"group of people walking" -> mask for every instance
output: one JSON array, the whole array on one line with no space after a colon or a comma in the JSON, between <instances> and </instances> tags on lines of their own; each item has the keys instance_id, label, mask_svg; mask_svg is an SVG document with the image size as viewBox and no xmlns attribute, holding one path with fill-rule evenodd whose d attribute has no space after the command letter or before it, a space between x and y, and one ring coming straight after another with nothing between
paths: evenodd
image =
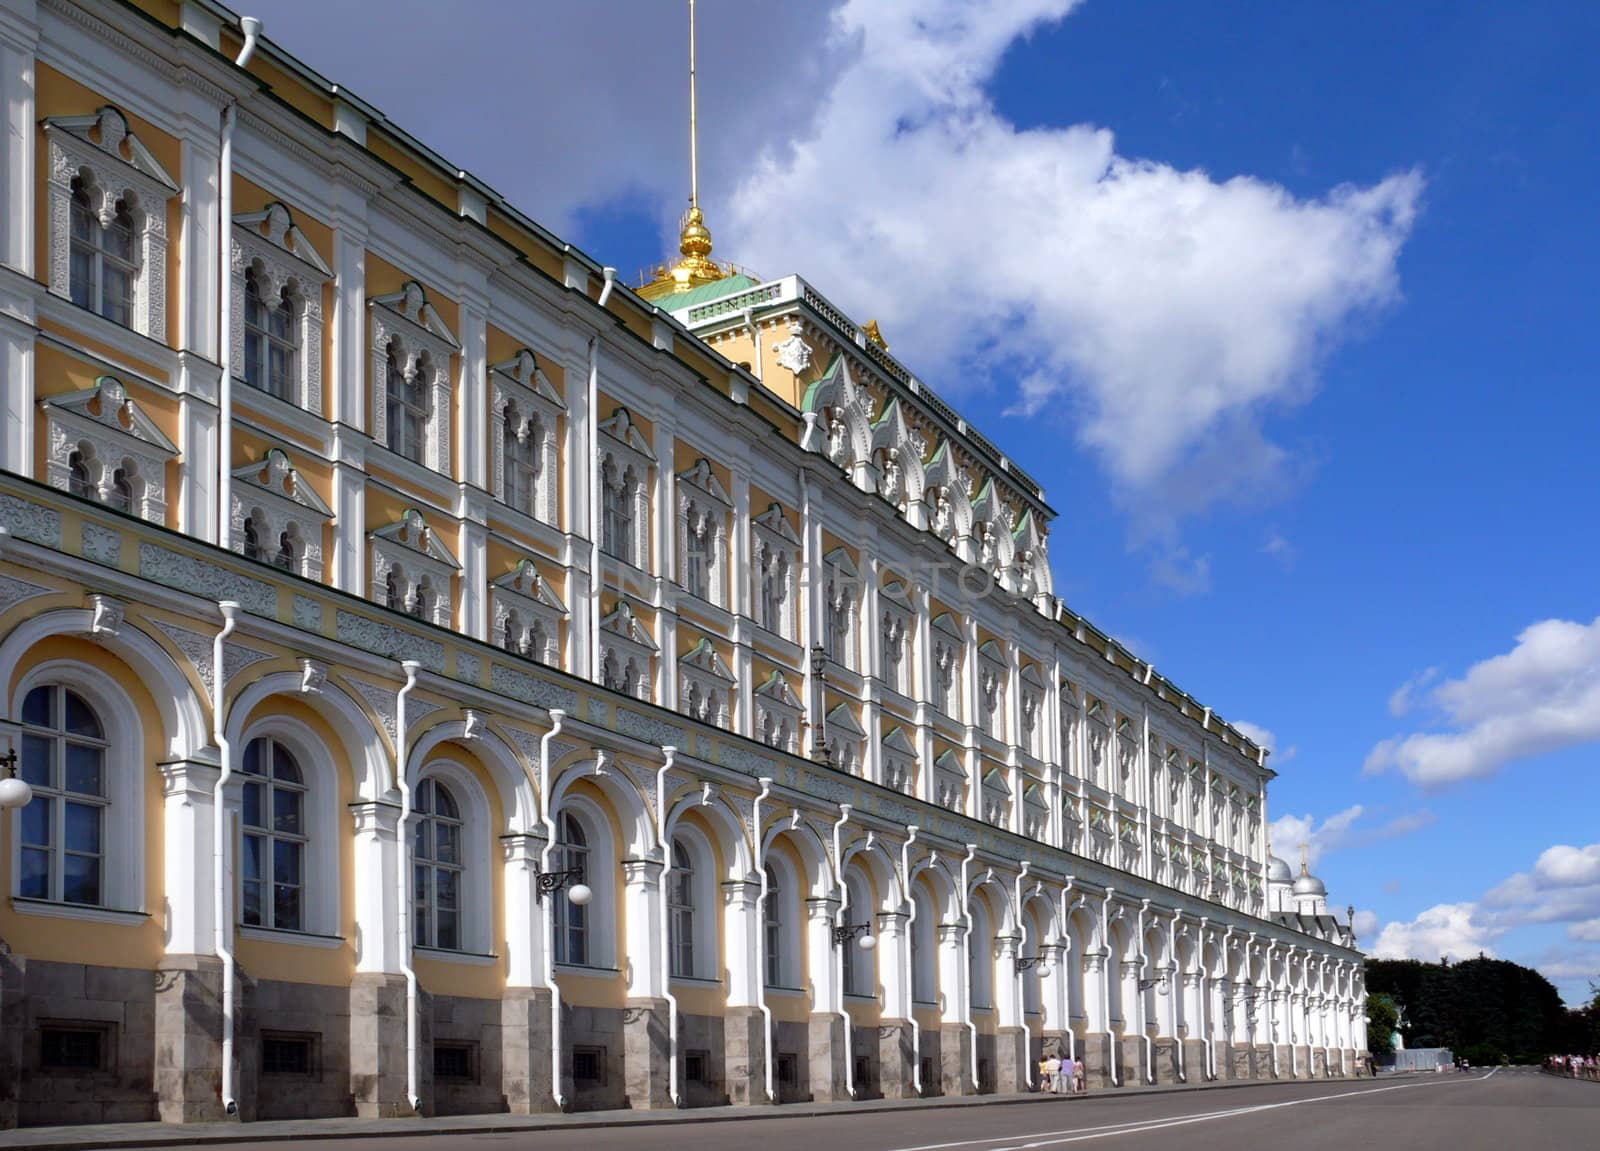
<instances>
[{"instance_id":1,"label":"group of people walking","mask_svg":"<svg viewBox=\"0 0 1600 1151\"><path fill-rule=\"evenodd\" d=\"M1076 1094L1085 1091L1084 1064L1070 1055L1063 1057L1051 1053L1038 1062L1037 1090L1043 1093L1062 1094Z\"/></svg>"}]
</instances>

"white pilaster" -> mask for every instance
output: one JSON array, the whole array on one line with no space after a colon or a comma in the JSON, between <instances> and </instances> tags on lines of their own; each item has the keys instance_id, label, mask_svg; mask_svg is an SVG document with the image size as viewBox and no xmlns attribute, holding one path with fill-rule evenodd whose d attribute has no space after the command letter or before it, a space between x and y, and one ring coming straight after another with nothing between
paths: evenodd
<instances>
[{"instance_id":1,"label":"white pilaster","mask_svg":"<svg viewBox=\"0 0 1600 1151\"><path fill-rule=\"evenodd\" d=\"M349 805L354 821L354 880L357 941L356 971L363 973L397 973L401 970L398 931L397 883L398 852L397 829L400 807L389 803L366 801Z\"/></svg>"},{"instance_id":2,"label":"white pilaster","mask_svg":"<svg viewBox=\"0 0 1600 1151\"><path fill-rule=\"evenodd\" d=\"M542 982L544 969L545 917L536 897L538 865L545 838L523 833L502 836L504 910L507 970L506 986L519 988L534 987Z\"/></svg>"},{"instance_id":3,"label":"white pilaster","mask_svg":"<svg viewBox=\"0 0 1600 1151\"><path fill-rule=\"evenodd\" d=\"M764 929L757 911L761 883L748 880L733 880L722 883L724 956L727 975L727 1007L755 1006L761 1002L761 981L757 963L758 933Z\"/></svg>"},{"instance_id":4,"label":"white pilaster","mask_svg":"<svg viewBox=\"0 0 1600 1151\"><path fill-rule=\"evenodd\" d=\"M625 966L628 981L627 994L635 998L660 998L666 993L666 979L661 963L661 937L667 928L661 917L660 882L663 866L659 860L632 859L623 861L624 889L624 913L627 962Z\"/></svg>"},{"instance_id":5,"label":"white pilaster","mask_svg":"<svg viewBox=\"0 0 1600 1151\"><path fill-rule=\"evenodd\" d=\"M190 760L160 764L163 798L164 890L166 894L166 949L169 954L203 955L215 952L213 893L213 789L220 773L219 766Z\"/></svg>"}]
</instances>

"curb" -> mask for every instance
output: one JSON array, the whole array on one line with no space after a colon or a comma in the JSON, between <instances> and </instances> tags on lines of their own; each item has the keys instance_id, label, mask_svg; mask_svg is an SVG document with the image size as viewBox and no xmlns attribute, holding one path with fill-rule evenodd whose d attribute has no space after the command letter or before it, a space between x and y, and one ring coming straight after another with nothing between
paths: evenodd
<instances>
[{"instance_id":1,"label":"curb","mask_svg":"<svg viewBox=\"0 0 1600 1151\"><path fill-rule=\"evenodd\" d=\"M250 1132L246 1125L206 1124L204 1130L176 1125L168 1132L117 1137L103 1125L84 1125L82 1137L19 1141L16 1133L0 1133L0 1151L109 1151L113 1148L155 1148L399 1137L472 1136L491 1134L542 1133L800 1118L897 1113L955 1108L1063 1104L1103 1099L1162 1096L1253 1087L1356 1083L1358 1076L1310 1079L1227 1080L1191 1085L1104 1088L1079 1095L1058 1096L1045 1093L940 1097L854 1104L790 1104L648 1112L619 1112L608 1118L571 1119L555 1116L444 1125L433 1119L372 1120L364 1129L268 1131ZM1419 1077L1410 1073L1382 1076L1383 1081ZM320 1120L291 1120L286 1122L313 1124Z\"/></svg>"}]
</instances>

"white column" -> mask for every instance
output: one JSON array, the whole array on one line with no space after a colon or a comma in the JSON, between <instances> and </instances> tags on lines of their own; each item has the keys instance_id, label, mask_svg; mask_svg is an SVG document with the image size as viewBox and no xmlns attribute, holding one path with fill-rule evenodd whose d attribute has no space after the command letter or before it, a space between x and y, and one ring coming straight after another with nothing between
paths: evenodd
<instances>
[{"instance_id":1,"label":"white column","mask_svg":"<svg viewBox=\"0 0 1600 1151\"><path fill-rule=\"evenodd\" d=\"M670 424L664 421L656 425L653 449L657 456L655 493L653 503L654 540L652 549L657 605L675 603L678 573L677 548L678 498L676 492L675 451L675 434ZM678 703L677 650L677 617L675 611L657 611L654 637L659 649L659 688L655 700L663 707L675 709ZM652 562L651 556L641 556L641 566L649 567Z\"/></svg>"},{"instance_id":2,"label":"white column","mask_svg":"<svg viewBox=\"0 0 1600 1151\"><path fill-rule=\"evenodd\" d=\"M724 952L727 974L727 1007L756 1006L761 1003L761 974L757 969L758 937L764 926L758 913L760 883L748 880L735 880L722 883Z\"/></svg>"},{"instance_id":3,"label":"white column","mask_svg":"<svg viewBox=\"0 0 1600 1151\"><path fill-rule=\"evenodd\" d=\"M362 973L398 973L400 969L396 870L398 866L397 826L400 808L394 804L371 801L350 804L354 822L354 848L355 914L357 937L356 971Z\"/></svg>"},{"instance_id":4,"label":"white column","mask_svg":"<svg viewBox=\"0 0 1600 1151\"><path fill-rule=\"evenodd\" d=\"M591 606L598 589L592 587L589 506L592 472L594 420L588 404L587 365L580 345L574 354L561 358L565 383L564 458L566 465L561 486L562 522L566 535L562 558L566 571L564 597L569 609L567 640L563 668L571 674L598 680L598 669L591 669Z\"/></svg>"},{"instance_id":5,"label":"white column","mask_svg":"<svg viewBox=\"0 0 1600 1151\"><path fill-rule=\"evenodd\" d=\"M542 984L544 968L544 937L545 917L536 896L538 865L545 837L519 833L501 837L503 860L504 911L507 959L507 987L533 987Z\"/></svg>"},{"instance_id":6,"label":"white column","mask_svg":"<svg viewBox=\"0 0 1600 1151\"><path fill-rule=\"evenodd\" d=\"M1041 945L1038 949L1040 968L1046 969L1039 974L1041 1016L1044 1029L1048 1031L1065 1031L1070 1028L1069 1009L1069 983L1066 965L1072 955L1064 943L1054 942Z\"/></svg>"},{"instance_id":7,"label":"white column","mask_svg":"<svg viewBox=\"0 0 1600 1151\"><path fill-rule=\"evenodd\" d=\"M994 999L998 1027L1023 1027L1023 1004L1020 981L1016 969L1020 936L1013 934L997 936L995 941L998 953L994 966Z\"/></svg>"},{"instance_id":8,"label":"white column","mask_svg":"<svg viewBox=\"0 0 1600 1151\"><path fill-rule=\"evenodd\" d=\"M882 987L882 1005L884 1017L896 1019L910 1018L912 1010L912 989L906 979L907 955L910 945L910 937L907 927L907 915L903 912L882 912L878 914L875 931L878 979Z\"/></svg>"},{"instance_id":9,"label":"white column","mask_svg":"<svg viewBox=\"0 0 1600 1151\"><path fill-rule=\"evenodd\" d=\"M369 426L366 398L368 361L365 277L366 203L354 189L336 182L331 260L335 276L333 313L329 328L330 352L325 383L327 409L334 419L332 506L335 518L330 579L336 588L364 598L371 593L366 581L367 561L365 503L365 445L363 433Z\"/></svg>"},{"instance_id":10,"label":"white column","mask_svg":"<svg viewBox=\"0 0 1600 1151\"><path fill-rule=\"evenodd\" d=\"M807 899L806 945L808 958L808 972L812 988L812 1012L821 1012L841 1010L842 991L832 934L840 904L837 898L826 897Z\"/></svg>"},{"instance_id":11,"label":"white column","mask_svg":"<svg viewBox=\"0 0 1600 1151\"><path fill-rule=\"evenodd\" d=\"M628 979L627 994L633 998L661 998L666 991L666 974L661 968L661 937L667 928L661 917L660 885L662 865L658 860L632 859L623 861L624 887L625 954L628 960L624 965Z\"/></svg>"},{"instance_id":12,"label":"white column","mask_svg":"<svg viewBox=\"0 0 1600 1151\"><path fill-rule=\"evenodd\" d=\"M331 507L334 514L331 576L333 587L364 598L370 597L371 589L367 583L365 438L359 431L336 424L333 430L333 486Z\"/></svg>"},{"instance_id":13,"label":"white column","mask_svg":"<svg viewBox=\"0 0 1600 1151\"><path fill-rule=\"evenodd\" d=\"M939 986L941 1005L941 1022L946 1023L966 1023L969 1016L966 1006L969 997L967 988L968 970L965 958L964 940L967 928L961 922L937 925Z\"/></svg>"},{"instance_id":14,"label":"white column","mask_svg":"<svg viewBox=\"0 0 1600 1151\"><path fill-rule=\"evenodd\" d=\"M212 883L214 786L221 771L217 765L188 760L160 764L163 792L164 889L166 894L166 949L169 954L214 954L215 948Z\"/></svg>"},{"instance_id":15,"label":"white column","mask_svg":"<svg viewBox=\"0 0 1600 1151\"><path fill-rule=\"evenodd\" d=\"M488 383L486 312L488 305L484 283L462 284L457 290L461 299L459 337L462 348L459 358L459 411L456 423L457 442L455 457L458 462L457 476L461 482L485 491L489 490Z\"/></svg>"},{"instance_id":16,"label":"white column","mask_svg":"<svg viewBox=\"0 0 1600 1151\"><path fill-rule=\"evenodd\" d=\"M0 8L0 99L5 107L6 127L4 142L0 149L0 205L0 262L29 278L34 275L37 124L34 56L38 39L35 0L10 0Z\"/></svg>"},{"instance_id":17,"label":"white column","mask_svg":"<svg viewBox=\"0 0 1600 1151\"><path fill-rule=\"evenodd\" d=\"M1085 1025L1088 1032L1098 1034L1110 1032L1109 1006L1105 992L1105 970L1109 954L1103 950L1086 950L1083 955L1083 980Z\"/></svg>"},{"instance_id":18,"label":"white column","mask_svg":"<svg viewBox=\"0 0 1600 1151\"><path fill-rule=\"evenodd\" d=\"M733 510L727 552L727 607L733 617L733 672L736 678L737 703L733 708L733 730L750 738L756 735L754 700L754 673L752 647L751 515L748 471L741 464L731 472Z\"/></svg>"}]
</instances>

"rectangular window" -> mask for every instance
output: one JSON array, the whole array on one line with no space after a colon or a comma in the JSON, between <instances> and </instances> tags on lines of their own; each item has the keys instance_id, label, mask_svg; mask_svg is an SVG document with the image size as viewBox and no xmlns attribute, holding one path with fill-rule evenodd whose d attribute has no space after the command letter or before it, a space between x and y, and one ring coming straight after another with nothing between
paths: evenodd
<instances>
[{"instance_id":1,"label":"rectangular window","mask_svg":"<svg viewBox=\"0 0 1600 1151\"><path fill-rule=\"evenodd\" d=\"M573 1077L575 1082L597 1085L604 1085L605 1078L606 1049L602 1046L574 1046L572 1059Z\"/></svg>"},{"instance_id":2,"label":"rectangular window","mask_svg":"<svg viewBox=\"0 0 1600 1151\"><path fill-rule=\"evenodd\" d=\"M797 1055L791 1053L779 1053L776 1060L778 1081L781 1086L790 1087L797 1087L799 1083Z\"/></svg>"},{"instance_id":3,"label":"rectangular window","mask_svg":"<svg viewBox=\"0 0 1600 1151\"><path fill-rule=\"evenodd\" d=\"M709 1081L710 1052L701 1050L685 1051L684 1075L687 1082L703 1084Z\"/></svg>"},{"instance_id":4,"label":"rectangular window","mask_svg":"<svg viewBox=\"0 0 1600 1151\"><path fill-rule=\"evenodd\" d=\"M854 1078L858 1089L866 1089L870 1087L872 1082L870 1057L865 1055L856 1055L854 1062Z\"/></svg>"},{"instance_id":5,"label":"rectangular window","mask_svg":"<svg viewBox=\"0 0 1600 1151\"><path fill-rule=\"evenodd\" d=\"M310 1077L316 1074L316 1036L264 1032L261 1039L261 1073L269 1075L289 1075Z\"/></svg>"},{"instance_id":6,"label":"rectangular window","mask_svg":"<svg viewBox=\"0 0 1600 1151\"><path fill-rule=\"evenodd\" d=\"M433 1050L433 1071L435 1079L462 1082L476 1082L477 1051L476 1044L465 1042L435 1042Z\"/></svg>"},{"instance_id":7,"label":"rectangular window","mask_svg":"<svg viewBox=\"0 0 1600 1151\"><path fill-rule=\"evenodd\" d=\"M114 1028L109 1024L85 1023L44 1023L40 1029L40 1070L52 1070L82 1072L108 1070Z\"/></svg>"},{"instance_id":8,"label":"rectangular window","mask_svg":"<svg viewBox=\"0 0 1600 1151\"><path fill-rule=\"evenodd\" d=\"M934 1061L931 1057L923 1057L921 1061L921 1077L925 1094L932 1094L938 1085L938 1079L935 1074Z\"/></svg>"}]
</instances>

